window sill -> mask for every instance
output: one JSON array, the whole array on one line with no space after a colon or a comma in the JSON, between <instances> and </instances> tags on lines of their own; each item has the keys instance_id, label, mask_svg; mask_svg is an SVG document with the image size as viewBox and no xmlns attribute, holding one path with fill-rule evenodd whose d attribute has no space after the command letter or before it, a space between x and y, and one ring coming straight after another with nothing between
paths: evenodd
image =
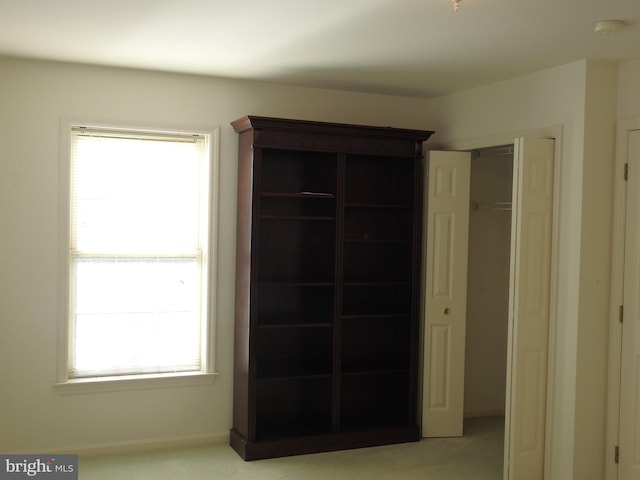
<instances>
[{"instance_id":1,"label":"window sill","mask_svg":"<svg viewBox=\"0 0 640 480\"><path fill-rule=\"evenodd\" d=\"M72 379L62 382L54 383L54 388L59 394L64 395L92 393L121 391L192 386L213 384L219 373L187 372L186 373L164 374L136 375L92 378Z\"/></svg>"}]
</instances>

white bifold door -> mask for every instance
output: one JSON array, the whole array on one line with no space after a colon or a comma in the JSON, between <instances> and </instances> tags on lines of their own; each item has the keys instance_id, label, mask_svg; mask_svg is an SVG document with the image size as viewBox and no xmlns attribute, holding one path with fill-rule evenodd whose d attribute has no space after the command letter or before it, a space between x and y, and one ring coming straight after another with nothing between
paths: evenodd
<instances>
[{"instance_id":1,"label":"white bifold door","mask_svg":"<svg viewBox=\"0 0 640 480\"><path fill-rule=\"evenodd\" d=\"M542 480L544 475L547 369L552 248L554 157L554 139L520 138L515 140L513 179L509 323L505 413L505 461L504 478L511 480ZM428 196L424 302L424 355L422 409L422 437L463 436L465 341L470 168L471 154L467 152L432 152L428 156Z\"/></svg>"},{"instance_id":2,"label":"white bifold door","mask_svg":"<svg viewBox=\"0 0 640 480\"><path fill-rule=\"evenodd\" d=\"M422 437L462 436L463 432L465 341L468 242L470 191L470 152L431 151L428 155L428 204L426 225L427 230L426 273L424 299L424 334Z\"/></svg>"}]
</instances>

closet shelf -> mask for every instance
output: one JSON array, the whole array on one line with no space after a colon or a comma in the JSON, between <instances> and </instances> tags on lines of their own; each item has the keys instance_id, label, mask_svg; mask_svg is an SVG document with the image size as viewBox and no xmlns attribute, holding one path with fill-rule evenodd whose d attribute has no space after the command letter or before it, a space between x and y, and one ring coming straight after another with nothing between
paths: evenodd
<instances>
[{"instance_id":1,"label":"closet shelf","mask_svg":"<svg viewBox=\"0 0 640 480\"><path fill-rule=\"evenodd\" d=\"M409 368L391 368L387 369L383 368L377 368L375 369L364 369L348 371L344 371L341 373L342 377L354 377L373 376L377 376L392 375L400 373L407 373Z\"/></svg>"},{"instance_id":2,"label":"closet shelf","mask_svg":"<svg viewBox=\"0 0 640 480\"><path fill-rule=\"evenodd\" d=\"M329 328L333 327L333 324L329 322L321 322L309 323L297 322L295 323L264 323L258 324L258 328L262 330L266 330L268 329L272 330L281 329L289 329L312 328Z\"/></svg>"},{"instance_id":3,"label":"closet shelf","mask_svg":"<svg viewBox=\"0 0 640 480\"><path fill-rule=\"evenodd\" d=\"M410 318L411 314L409 313L393 313L389 314L348 314L342 315L342 320L360 320L364 319L368 320L383 319L390 319L388 320L403 318Z\"/></svg>"},{"instance_id":4,"label":"closet shelf","mask_svg":"<svg viewBox=\"0 0 640 480\"><path fill-rule=\"evenodd\" d=\"M403 280L395 281L368 281L346 280L343 284L343 286L348 287L382 287L405 286L410 286L412 282Z\"/></svg>"},{"instance_id":5,"label":"closet shelf","mask_svg":"<svg viewBox=\"0 0 640 480\"><path fill-rule=\"evenodd\" d=\"M276 371L271 371L257 377L256 380L261 383L272 382L289 382L306 381L322 379L331 379L331 372L321 373L316 373L304 374L289 372L283 372L279 373Z\"/></svg>"},{"instance_id":6,"label":"closet shelf","mask_svg":"<svg viewBox=\"0 0 640 480\"><path fill-rule=\"evenodd\" d=\"M346 202L345 205L346 208L375 209L411 209L414 205L406 204L398 204L376 203L354 203Z\"/></svg>"},{"instance_id":7,"label":"closet shelf","mask_svg":"<svg viewBox=\"0 0 640 480\"><path fill-rule=\"evenodd\" d=\"M275 215L270 215L260 215L260 219L265 220L290 221L335 221L335 217L325 216L313 216Z\"/></svg>"},{"instance_id":8,"label":"closet shelf","mask_svg":"<svg viewBox=\"0 0 640 480\"><path fill-rule=\"evenodd\" d=\"M413 239L395 239L391 238L387 239L380 239L358 238L346 238L344 243L361 244L376 244L380 245L391 244L403 244L410 243Z\"/></svg>"},{"instance_id":9,"label":"closet shelf","mask_svg":"<svg viewBox=\"0 0 640 480\"><path fill-rule=\"evenodd\" d=\"M293 199L309 198L318 199L335 199L335 194L331 193L317 192L312 192L305 191L301 192L296 192L292 193L284 192L261 192L261 197L272 198L280 198L284 199L288 198Z\"/></svg>"}]
</instances>

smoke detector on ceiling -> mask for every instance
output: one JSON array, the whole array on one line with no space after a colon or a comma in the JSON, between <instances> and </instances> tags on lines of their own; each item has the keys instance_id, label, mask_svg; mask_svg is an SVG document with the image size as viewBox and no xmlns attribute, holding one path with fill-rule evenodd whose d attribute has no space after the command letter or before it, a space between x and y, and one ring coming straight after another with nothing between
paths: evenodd
<instances>
[{"instance_id":1,"label":"smoke detector on ceiling","mask_svg":"<svg viewBox=\"0 0 640 480\"><path fill-rule=\"evenodd\" d=\"M608 36L614 35L620 32L625 26L625 22L618 20L607 20L605 21L600 21L595 24L594 32L602 34Z\"/></svg>"}]
</instances>

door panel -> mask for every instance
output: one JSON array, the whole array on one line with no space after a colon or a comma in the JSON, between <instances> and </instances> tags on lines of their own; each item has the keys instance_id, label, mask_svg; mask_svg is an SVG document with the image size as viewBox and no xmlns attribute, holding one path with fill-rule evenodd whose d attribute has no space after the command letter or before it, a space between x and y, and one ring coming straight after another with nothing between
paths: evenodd
<instances>
[{"instance_id":1,"label":"door panel","mask_svg":"<svg viewBox=\"0 0 640 480\"><path fill-rule=\"evenodd\" d=\"M544 475L544 459L546 415L548 338L550 307L551 249L553 214L554 140L538 138L520 138L515 141L515 157L513 193L509 338L507 366L507 390L505 440L505 478L517 480L542 480Z\"/></svg>"},{"instance_id":2,"label":"door panel","mask_svg":"<svg viewBox=\"0 0 640 480\"><path fill-rule=\"evenodd\" d=\"M439 152L431 151L429 157L427 231L427 244L424 301L425 328L424 334L423 406L422 437L462 436L464 380L468 228L469 208L470 154L466 152Z\"/></svg>"},{"instance_id":3,"label":"door panel","mask_svg":"<svg viewBox=\"0 0 640 480\"><path fill-rule=\"evenodd\" d=\"M640 269L640 251L638 247L640 240L640 192L638 188L640 177L640 130L629 131L628 142L628 166L625 249L624 286L623 296L624 306L624 320L622 330L621 388L620 393L619 468L618 475L619 480L640 480L640 417L638 409L640 408Z\"/></svg>"}]
</instances>

